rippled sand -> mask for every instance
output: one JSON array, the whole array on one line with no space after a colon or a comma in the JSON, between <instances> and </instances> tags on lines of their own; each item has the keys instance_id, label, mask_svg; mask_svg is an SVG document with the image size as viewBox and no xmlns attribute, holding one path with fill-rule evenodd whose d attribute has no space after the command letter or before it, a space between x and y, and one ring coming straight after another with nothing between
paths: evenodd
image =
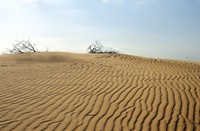
<instances>
[{"instance_id":1,"label":"rippled sand","mask_svg":"<svg viewBox=\"0 0 200 131\"><path fill-rule=\"evenodd\" d=\"M90 131L110 131L133 130L137 131L141 130L164 131L166 130L173 131L177 130L200 131L200 64L198 63L181 61L154 59L118 54L99 54L95 55L89 54L57 53L33 53L35 54L13 55L1 55L0 78L0 131L7 131L11 130L18 131L29 131L34 130L39 131L43 130L52 131L54 130L63 131L61 130L70 131L74 130L81 131L85 130Z\"/></svg>"}]
</instances>

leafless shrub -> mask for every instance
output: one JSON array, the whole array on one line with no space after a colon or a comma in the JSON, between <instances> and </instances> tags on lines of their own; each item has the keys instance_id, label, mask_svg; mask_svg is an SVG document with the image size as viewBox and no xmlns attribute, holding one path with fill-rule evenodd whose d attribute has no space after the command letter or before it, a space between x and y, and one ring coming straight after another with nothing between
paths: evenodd
<instances>
[{"instance_id":1,"label":"leafless shrub","mask_svg":"<svg viewBox=\"0 0 200 131\"><path fill-rule=\"evenodd\" d=\"M26 53L37 52L35 48L35 44L32 44L28 41L30 40L23 40L21 41L17 41L18 43L17 44L13 44L13 49L8 49L9 53L14 54L21 54Z\"/></svg>"},{"instance_id":2,"label":"leafless shrub","mask_svg":"<svg viewBox=\"0 0 200 131\"><path fill-rule=\"evenodd\" d=\"M119 52L111 48L107 49L105 49L105 48L101 43L100 41L96 41L91 45L89 46L87 50L89 54L90 53L95 53L93 54L98 53L105 53L114 54Z\"/></svg>"},{"instance_id":3,"label":"leafless shrub","mask_svg":"<svg viewBox=\"0 0 200 131\"><path fill-rule=\"evenodd\" d=\"M95 41L93 44L88 47L88 53L102 53L102 49L103 47L100 43L100 41Z\"/></svg>"}]
</instances>

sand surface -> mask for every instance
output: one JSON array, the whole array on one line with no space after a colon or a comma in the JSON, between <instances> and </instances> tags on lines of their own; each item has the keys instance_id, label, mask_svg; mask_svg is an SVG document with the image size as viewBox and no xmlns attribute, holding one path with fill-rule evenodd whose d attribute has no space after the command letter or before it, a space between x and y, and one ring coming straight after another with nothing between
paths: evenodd
<instances>
[{"instance_id":1,"label":"sand surface","mask_svg":"<svg viewBox=\"0 0 200 131\"><path fill-rule=\"evenodd\" d=\"M0 131L30 131L34 130L39 131L44 130L51 131L55 130L60 131L70 131L74 130L81 131L85 130L90 131L110 131L133 130L138 131L142 130L163 131L167 130L172 131L179 130L196 131L200 131L200 65L199 63L170 60L152 59L133 56L115 54L100 54L96 55L86 54L60 53L33 53L35 54L13 55L0 55L1 62L0 71Z\"/></svg>"}]
</instances>

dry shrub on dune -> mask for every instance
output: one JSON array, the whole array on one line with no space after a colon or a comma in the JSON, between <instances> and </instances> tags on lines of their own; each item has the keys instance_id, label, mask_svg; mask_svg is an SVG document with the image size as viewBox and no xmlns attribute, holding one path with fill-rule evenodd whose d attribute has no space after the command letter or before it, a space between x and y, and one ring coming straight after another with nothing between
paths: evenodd
<instances>
[{"instance_id":1,"label":"dry shrub on dune","mask_svg":"<svg viewBox=\"0 0 200 131\"><path fill-rule=\"evenodd\" d=\"M26 53L37 52L35 48L35 44L30 43L29 40L20 40L22 41L17 41L18 43L17 44L13 44L13 49L8 49L9 53L14 54L22 54Z\"/></svg>"},{"instance_id":2,"label":"dry shrub on dune","mask_svg":"<svg viewBox=\"0 0 200 131\"><path fill-rule=\"evenodd\" d=\"M92 54L100 53L102 53L115 54L119 52L111 48L107 48L102 45L100 41L96 41L91 45L89 46L87 50L89 54L90 53L94 53Z\"/></svg>"}]
</instances>

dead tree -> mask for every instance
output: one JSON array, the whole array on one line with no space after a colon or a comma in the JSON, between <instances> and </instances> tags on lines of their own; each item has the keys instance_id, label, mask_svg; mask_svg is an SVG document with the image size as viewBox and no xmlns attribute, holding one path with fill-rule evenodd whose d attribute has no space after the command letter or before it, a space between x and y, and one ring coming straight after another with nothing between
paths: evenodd
<instances>
[{"instance_id":1,"label":"dead tree","mask_svg":"<svg viewBox=\"0 0 200 131\"><path fill-rule=\"evenodd\" d=\"M111 48L107 49L105 49L105 48L101 43L100 41L96 41L91 45L89 46L87 50L89 54L90 53L105 53L114 54L119 52Z\"/></svg>"},{"instance_id":2,"label":"dead tree","mask_svg":"<svg viewBox=\"0 0 200 131\"><path fill-rule=\"evenodd\" d=\"M17 44L13 44L13 49L8 49L9 53L14 54L21 54L26 53L37 52L34 46L36 45L30 43L29 40L23 40L21 41L17 41L18 43Z\"/></svg>"},{"instance_id":3,"label":"dead tree","mask_svg":"<svg viewBox=\"0 0 200 131\"><path fill-rule=\"evenodd\" d=\"M100 43L100 41L95 41L93 44L88 47L88 52L91 53L102 53L102 49L103 47Z\"/></svg>"}]
</instances>

